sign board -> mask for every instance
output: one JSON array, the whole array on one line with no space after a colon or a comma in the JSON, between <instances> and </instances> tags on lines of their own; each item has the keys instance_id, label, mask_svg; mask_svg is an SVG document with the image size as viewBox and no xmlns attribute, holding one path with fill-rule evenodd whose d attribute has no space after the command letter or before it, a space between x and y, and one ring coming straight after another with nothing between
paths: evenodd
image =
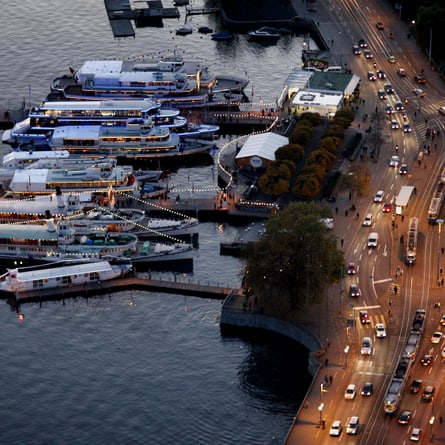
<instances>
[{"instance_id":1,"label":"sign board","mask_svg":"<svg viewBox=\"0 0 445 445\"><path fill-rule=\"evenodd\" d=\"M252 156L250 160L250 163L253 168L259 168L262 166L262 162L263 163L261 158L257 156Z\"/></svg>"}]
</instances>

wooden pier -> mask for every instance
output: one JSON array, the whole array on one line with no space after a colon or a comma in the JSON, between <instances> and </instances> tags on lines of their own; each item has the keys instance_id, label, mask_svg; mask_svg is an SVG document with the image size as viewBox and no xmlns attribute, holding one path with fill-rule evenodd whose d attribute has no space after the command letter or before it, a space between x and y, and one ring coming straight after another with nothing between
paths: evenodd
<instances>
[{"instance_id":1,"label":"wooden pier","mask_svg":"<svg viewBox=\"0 0 445 445\"><path fill-rule=\"evenodd\" d=\"M187 5L185 9L186 9L186 15L194 15L213 14L211 13L217 14L220 12L220 8L212 7L194 7Z\"/></svg>"},{"instance_id":2,"label":"wooden pier","mask_svg":"<svg viewBox=\"0 0 445 445\"><path fill-rule=\"evenodd\" d=\"M223 300L231 293L242 294L242 290L225 287L187 283L179 281L155 280L151 279L151 272L139 273L131 277L117 279L104 282L92 282L84 286L68 286L63 288L51 289L36 289L32 291L23 292L14 296L13 293L1 292L0 297L9 300L11 304L18 305L24 303L45 301L62 300L67 298L84 297L91 297L97 295L105 295L127 290L139 290L151 292L169 293L207 298Z\"/></svg>"}]
</instances>

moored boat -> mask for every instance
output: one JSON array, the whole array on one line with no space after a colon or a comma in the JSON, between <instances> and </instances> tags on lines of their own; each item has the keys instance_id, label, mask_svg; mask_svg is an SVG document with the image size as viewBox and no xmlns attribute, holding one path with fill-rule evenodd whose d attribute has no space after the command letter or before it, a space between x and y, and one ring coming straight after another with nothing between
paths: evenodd
<instances>
[{"instance_id":1,"label":"moored boat","mask_svg":"<svg viewBox=\"0 0 445 445\"><path fill-rule=\"evenodd\" d=\"M259 29L256 29L258 30L248 32L249 38L249 40L253 41L264 42L274 42L278 41L281 37L281 35L278 31L277 29L268 27L263 27Z\"/></svg>"},{"instance_id":2,"label":"moored boat","mask_svg":"<svg viewBox=\"0 0 445 445\"><path fill-rule=\"evenodd\" d=\"M18 268L10 269L4 274L0 276L0 291L14 293L16 298L20 298L20 292L35 291L75 286L86 286L91 283L95 283L112 280L123 276L129 272L132 268L131 264L117 264L113 265L106 261L99 261L95 262L74 264L63 264L59 266L47 268Z\"/></svg>"},{"instance_id":3,"label":"moored boat","mask_svg":"<svg viewBox=\"0 0 445 445\"><path fill-rule=\"evenodd\" d=\"M234 35L228 32L218 32L220 33L215 33L211 34L211 39L217 41L229 41L234 39Z\"/></svg>"}]
</instances>

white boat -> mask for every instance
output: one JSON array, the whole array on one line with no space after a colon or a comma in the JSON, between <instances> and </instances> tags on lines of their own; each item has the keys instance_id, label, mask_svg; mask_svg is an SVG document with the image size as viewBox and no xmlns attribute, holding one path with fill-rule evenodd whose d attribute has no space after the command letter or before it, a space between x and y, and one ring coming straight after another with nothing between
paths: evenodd
<instances>
[{"instance_id":1,"label":"white boat","mask_svg":"<svg viewBox=\"0 0 445 445\"><path fill-rule=\"evenodd\" d=\"M122 277L129 272L133 267L129 264L112 265L108 262L104 261L98 261L96 262L73 264L66 264L54 267L46 268L18 268L10 269L4 274L0 276L0 291L15 293L16 298L20 298L20 293L22 292L69 287L74 286L86 286L91 283L96 283L110 280Z\"/></svg>"},{"instance_id":2,"label":"white boat","mask_svg":"<svg viewBox=\"0 0 445 445\"><path fill-rule=\"evenodd\" d=\"M180 26L180 27L176 29L176 34L179 35L187 35L193 33L193 28L185 26Z\"/></svg>"},{"instance_id":3,"label":"white boat","mask_svg":"<svg viewBox=\"0 0 445 445\"><path fill-rule=\"evenodd\" d=\"M278 41L281 37L281 35L278 31L277 29L268 27L263 27L257 30L248 32L249 38L249 40L253 41L266 42L274 42Z\"/></svg>"},{"instance_id":4,"label":"white boat","mask_svg":"<svg viewBox=\"0 0 445 445\"><path fill-rule=\"evenodd\" d=\"M181 261L192 261L194 249L191 244L176 242L160 242L140 241L136 235L131 233L107 232L91 232L87 234L78 234L68 221L60 220L56 223L51 219L42 224L0 224L0 260L19 261L38 263L54 263L62 260L66 261L89 262L103 260L115 262L130 261L134 263L152 264L154 268L160 263L173 263Z\"/></svg>"},{"instance_id":5,"label":"white boat","mask_svg":"<svg viewBox=\"0 0 445 445\"><path fill-rule=\"evenodd\" d=\"M101 191L106 192L112 187L115 191L131 193L132 194L138 192L138 183L136 176L123 167L116 166L108 162L100 162L91 166L80 169L30 169L16 170L12 179L9 185L8 192L14 196L27 195L52 194L57 191L82 193L89 192L99 193Z\"/></svg>"},{"instance_id":6,"label":"white boat","mask_svg":"<svg viewBox=\"0 0 445 445\"><path fill-rule=\"evenodd\" d=\"M186 118L179 116L180 111L176 108L162 108L160 103L148 98L143 99L105 100L65 101L45 101L39 106L31 109L27 118L15 124L13 128L5 131L2 136L2 142L17 148L20 144L30 144L36 147L46 146L55 127L77 125L96 125L125 126L128 119L138 118L143 119L152 118L156 125L175 127L184 126L187 122Z\"/></svg>"},{"instance_id":7,"label":"white boat","mask_svg":"<svg viewBox=\"0 0 445 445\"><path fill-rule=\"evenodd\" d=\"M50 142L51 148L67 150L71 153L114 156L128 158L141 158L146 159L173 156L180 156L208 151L208 147L204 145L187 146L181 141L179 136L166 127L154 126L151 120L145 121L137 119L127 121L127 127L92 126L71 126L57 127L54 131Z\"/></svg>"}]
</instances>

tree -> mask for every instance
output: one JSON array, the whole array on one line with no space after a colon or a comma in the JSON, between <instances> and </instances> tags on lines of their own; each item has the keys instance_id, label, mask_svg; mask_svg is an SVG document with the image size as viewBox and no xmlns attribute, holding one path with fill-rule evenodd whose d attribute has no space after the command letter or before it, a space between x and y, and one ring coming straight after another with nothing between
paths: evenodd
<instances>
[{"instance_id":1,"label":"tree","mask_svg":"<svg viewBox=\"0 0 445 445\"><path fill-rule=\"evenodd\" d=\"M297 164L303 159L304 155L304 149L301 145L295 144L288 144L276 149L275 156L276 160L289 160Z\"/></svg>"},{"instance_id":2,"label":"tree","mask_svg":"<svg viewBox=\"0 0 445 445\"><path fill-rule=\"evenodd\" d=\"M321 219L331 216L330 209L317 203L299 203L291 203L287 209L270 217L266 227L266 234L258 241L246 247L243 253L247 261L245 280L245 287L249 288L258 299L258 304L271 315L283 316L289 312L308 305L319 303L325 293L328 286L338 280L344 264L343 254L338 250L336 237L326 228Z\"/></svg>"},{"instance_id":3,"label":"tree","mask_svg":"<svg viewBox=\"0 0 445 445\"><path fill-rule=\"evenodd\" d=\"M283 162L276 162L269 168L266 171L260 178L258 183L260 190L264 193L272 195L277 196L288 191L289 187L289 183L292 173L296 166L290 161L285 161Z\"/></svg>"}]
</instances>

